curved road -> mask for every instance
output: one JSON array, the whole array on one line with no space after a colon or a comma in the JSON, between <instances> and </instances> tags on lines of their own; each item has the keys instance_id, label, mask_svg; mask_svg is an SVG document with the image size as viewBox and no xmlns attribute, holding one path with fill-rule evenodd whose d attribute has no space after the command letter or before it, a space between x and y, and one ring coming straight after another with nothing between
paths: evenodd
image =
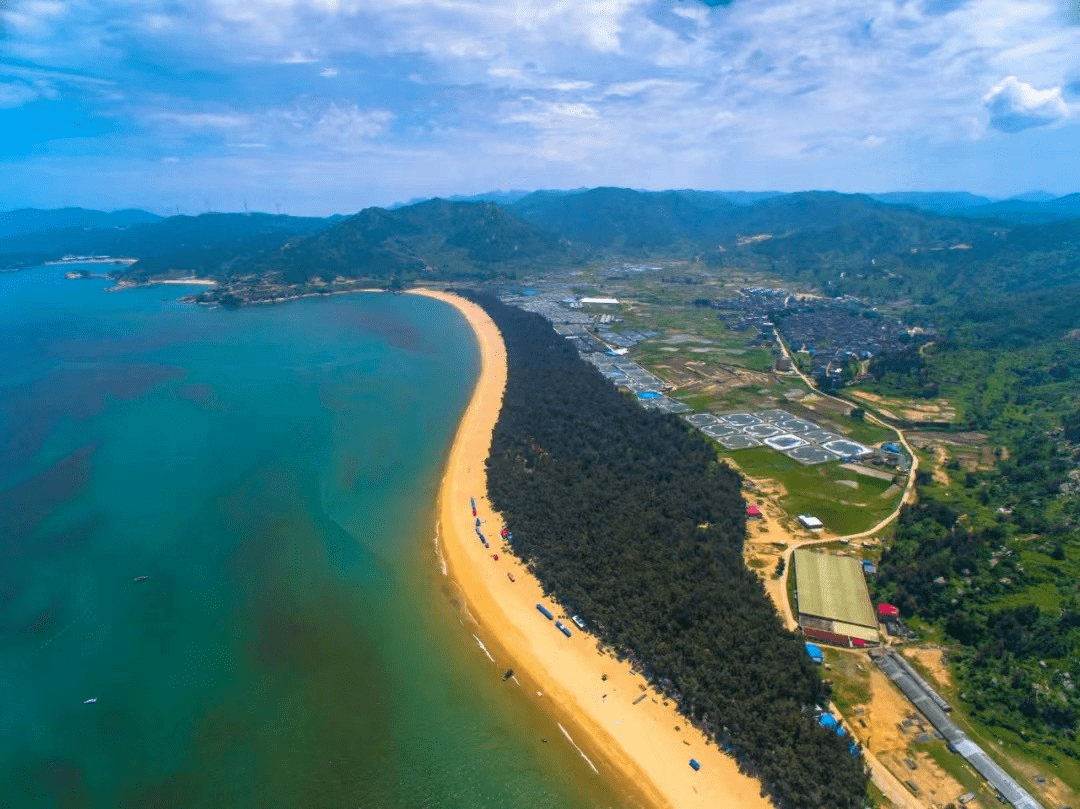
<instances>
[{"instance_id":1,"label":"curved road","mask_svg":"<svg viewBox=\"0 0 1080 809\"><path fill-rule=\"evenodd\" d=\"M858 539L873 535L894 521L905 503L913 502L915 498L915 479L918 468L919 461L917 456L900 429L872 413L866 412L866 419L894 432L912 460L909 470L904 492L895 510L870 529L850 535L805 541L788 548L784 555L785 566L781 582L781 610L785 623L789 629L797 629L797 623L791 611L789 602L786 596L791 554L798 548L819 544ZM851 402L836 396L824 393L799 369L788 347L777 330L773 330L783 353L791 362L793 370L807 386L815 394L846 406L854 406Z\"/></svg>"},{"instance_id":2,"label":"curved road","mask_svg":"<svg viewBox=\"0 0 1080 809\"><path fill-rule=\"evenodd\" d=\"M894 432L912 460L903 494L895 510L870 529L862 532L842 536L803 541L788 548L784 555L784 572L780 582L779 597L779 607L786 626L793 631L798 628L797 620L792 613L787 593L791 556L797 548L861 538L875 534L895 520L904 504L915 501L915 479L918 468L918 458L901 430L874 414L867 412L866 419ZM925 809L926 805L910 793L896 776L882 764L875 754L864 746L863 754L873 782L898 809ZM847 406L853 406L851 402L823 392L801 371L778 330L774 329L774 333L783 353L791 362L793 369L811 391L820 396Z\"/></svg>"}]
</instances>

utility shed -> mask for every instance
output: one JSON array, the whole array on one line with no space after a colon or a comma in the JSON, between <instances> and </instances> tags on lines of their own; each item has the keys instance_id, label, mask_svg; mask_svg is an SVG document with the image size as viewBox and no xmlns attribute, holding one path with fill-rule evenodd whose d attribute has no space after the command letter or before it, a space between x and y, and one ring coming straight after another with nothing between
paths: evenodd
<instances>
[{"instance_id":1,"label":"utility shed","mask_svg":"<svg viewBox=\"0 0 1080 809\"><path fill-rule=\"evenodd\" d=\"M819 530L823 528L823 523L816 517L809 515L798 515L797 519L803 527L813 530Z\"/></svg>"},{"instance_id":2,"label":"utility shed","mask_svg":"<svg viewBox=\"0 0 1080 809\"><path fill-rule=\"evenodd\" d=\"M870 599L860 560L798 548L794 554L797 594L800 626L805 637L845 646L853 646L879 642L877 617Z\"/></svg>"}]
</instances>

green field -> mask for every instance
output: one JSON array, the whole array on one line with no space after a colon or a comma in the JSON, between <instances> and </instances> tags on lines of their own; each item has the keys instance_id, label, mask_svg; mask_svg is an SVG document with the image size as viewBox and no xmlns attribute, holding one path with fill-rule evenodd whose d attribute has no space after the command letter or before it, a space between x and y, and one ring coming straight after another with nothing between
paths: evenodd
<instances>
[{"instance_id":1,"label":"green field","mask_svg":"<svg viewBox=\"0 0 1080 809\"><path fill-rule=\"evenodd\" d=\"M721 449L722 457L729 458L746 474L753 478L769 478L780 483L786 492L778 504L793 517L799 514L811 514L818 517L829 531L843 535L868 530L894 510L901 497L902 488L887 497L881 497L893 484L889 481L866 477L840 467L838 462L807 466L767 447L755 447L750 449L731 451ZM858 488L838 482L854 481Z\"/></svg>"},{"instance_id":2,"label":"green field","mask_svg":"<svg viewBox=\"0 0 1080 809\"><path fill-rule=\"evenodd\" d=\"M820 644L828 670L822 675L833 680L832 691L832 701L846 718L848 723L858 725L858 720L854 711L854 707L868 704L870 700L870 674L869 669L872 665L863 657L834 649Z\"/></svg>"}]
</instances>

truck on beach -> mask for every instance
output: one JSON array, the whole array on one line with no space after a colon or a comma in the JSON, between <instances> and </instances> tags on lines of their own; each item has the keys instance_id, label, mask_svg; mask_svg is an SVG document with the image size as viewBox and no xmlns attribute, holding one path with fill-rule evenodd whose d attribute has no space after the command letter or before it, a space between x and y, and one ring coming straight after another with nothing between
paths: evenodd
<instances>
[{"instance_id":1,"label":"truck on beach","mask_svg":"<svg viewBox=\"0 0 1080 809\"><path fill-rule=\"evenodd\" d=\"M545 607L541 604L539 602L536 606L537 610L545 617L550 620L554 617L552 613Z\"/></svg>"},{"instance_id":2,"label":"truck on beach","mask_svg":"<svg viewBox=\"0 0 1080 809\"><path fill-rule=\"evenodd\" d=\"M556 621L555 625L567 638L571 637L571 631L560 621Z\"/></svg>"}]
</instances>

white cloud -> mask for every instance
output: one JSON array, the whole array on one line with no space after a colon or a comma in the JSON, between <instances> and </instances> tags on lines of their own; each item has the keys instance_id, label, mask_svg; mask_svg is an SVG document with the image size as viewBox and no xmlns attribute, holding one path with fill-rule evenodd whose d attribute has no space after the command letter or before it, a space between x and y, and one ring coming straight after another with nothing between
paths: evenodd
<instances>
[{"instance_id":1,"label":"white cloud","mask_svg":"<svg viewBox=\"0 0 1080 809\"><path fill-rule=\"evenodd\" d=\"M310 54L305 54L298 50L295 50L287 56L279 58L275 61L282 64L307 64L319 61L318 58Z\"/></svg>"},{"instance_id":2,"label":"white cloud","mask_svg":"<svg viewBox=\"0 0 1080 809\"><path fill-rule=\"evenodd\" d=\"M232 149L267 150L283 158L311 149L342 153L368 148L373 139L385 133L395 117L391 111L380 109L365 109L353 104L310 101L285 107L273 107L251 112L231 110L195 111L151 111L144 114L143 121L163 139L191 144L215 144Z\"/></svg>"},{"instance_id":3,"label":"white cloud","mask_svg":"<svg viewBox=\"0 0 1080 809\"><path fill-rule=\"evenodd\" d=\"M167 124L194 129L230 129L244 126L249 123L249 119L239 114L201 113L159 112L149 116L154 120Z\"/></svg>"},{"instance_id":4,"label":"white cloud","mask_svg":"<svg viewBox=\"0 0 1080 809\"><path fill-rule=\"evenodd\" d=\"M392 175L433 184L484 176L500 186L582 185L591 178L624 185L835 185L826 172L847 157L880 172L925 164L946 148L973 148L988 135L987 123L1005 131L1042 127L1040 133L1068 132L1070 108L1060 88L1080 75L1080 28L1066 26L1055 0L923 0L740 0L718 9L686 0L268 0L10 0L7 49L21 60L55 67L55 76L15 74L0 64L0 106L24 103L35 93L80 94L99 115L143 124L141 154L184 156L184 161L240 156L274 171L315 149L340 167ZM98 87L74 75L92 73L113 83ZM426 168L414 179L420 151Z\"/></svg>"},{"instance_id":5,"label":"white cloud","mask_svg":"<svg viewBox=\"0 0 1080 809\"><path fill-rule=\"evenodd\" d=\"M528 107L511 113L504 118L505 123L525 123L543 129L563 128L568 124L581 121L594 121L600 117L595 108L589 104L581 103L547 102L539 102L533 99L528 99L532 102Z\"/></svg>"},{"instance_id":6,"label":"white cloud","mask_svg":"<svg viewBox=\"0 0 1080 809\"><path fill-rule=\"evenodd\" d=\"M1062 121L1069 116L1069 108L1064 99L1060 87L1039 90L1013 76L1008 76L996 85L984 96L983 101L990 114L990 125L1004 132L1013 133Z\"/></svg>"},{"instance_id":7,"label":"white cloud","mask_svg":"<svg viewBox=\"0 0 1080 809\"><path fill-rule=\"evenodd\" d=\"M605 95L614 96L630 97L657 91L683 92L688 90L695 85L690 82L656 78L651 78L632 82L621 82L608 85L604 91Z\"/></svg>"},{"instance_id":8,"label":"white cloud","mask_svg":"<svg viewBox=\"0 0 1080 809\"><path fill-rule=\"evenodd\" d=\"M526 70L516 66L498 65L493 65L486 70L486 75L501 85L523 89L550 90L561 92L570 92L589 89L594 86L593 82L548 75L534 70Z\"/></svg>"},{"instance_id":9,"label":"white cloud","mask_svg":"<svg viewBox=\"0 0 1080 809\"><path fill-rule=\"evenodd\" d=\"M55 97L56 93L53 88L41 85L32 85L21 83L0 83L0 108L14 108L43 97Z\"/></svg>"}]
</instances>

